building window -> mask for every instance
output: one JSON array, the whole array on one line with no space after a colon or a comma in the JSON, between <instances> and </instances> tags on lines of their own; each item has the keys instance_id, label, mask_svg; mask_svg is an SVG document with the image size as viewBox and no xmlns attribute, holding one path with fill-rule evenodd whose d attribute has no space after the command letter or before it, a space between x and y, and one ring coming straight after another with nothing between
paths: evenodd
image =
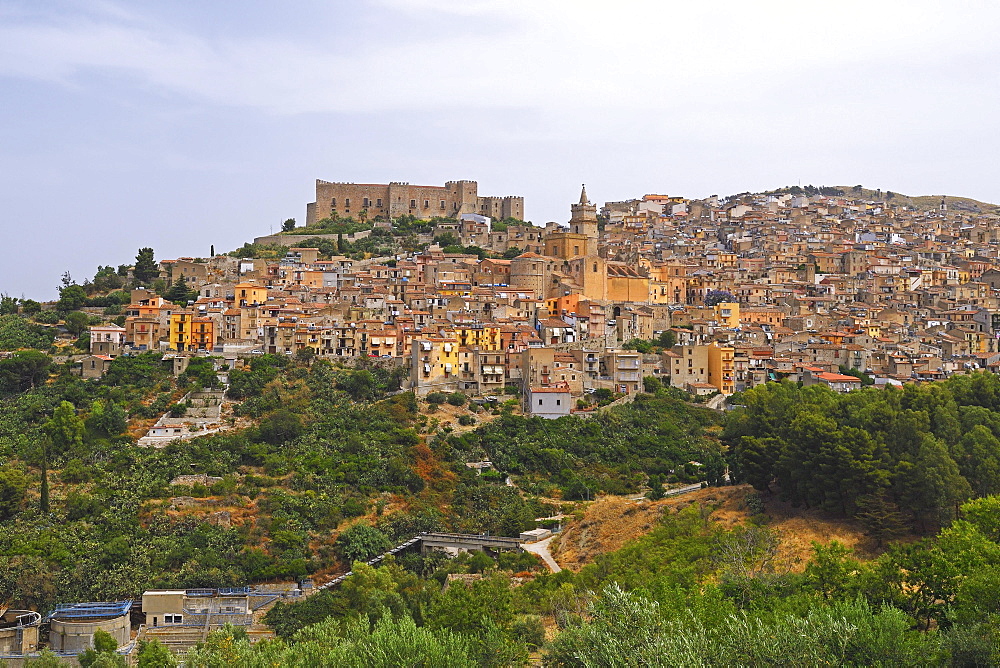
<instances>
[{"instance_id":1,"label":"building window","mask_svg":"<svg viewBox=\"0 0 1000 668\"><path fill-rule=\"evenodd\" d=\"M440 200L440 209L444 210L446 207L446 201L444 200Z\"/></svg>"},{"instance_id":2,"label":"building window","mask_svg":"<svg viewBox=\"0 0 1000 668\"><path fill-rule=\"evenodd\" d=\"M556 405L559 406L561 405L561 401L560 399L556 399Z\"/></svg>"},{"instance_id":3,"label":"building window","mask_svg":"<svg viewBox=\"0 0 1000 668\"><path fill-rule=\"evenodd\" d=\"M411 199L410 202L410 207L411 209L416 208L416 201L415 199Z\"/></svg>"},{"instance_id":4,"label":"building window","mask_svg":"<svg viewBox=\"0 0 1000 668\"><path fill-rule=\"evenodd\" d=\"M383 205L383 200L380 198L379 197L376 201L376 206L378 207L382 207Z\"/></svg>"},{"instance_id":5,"label":"building window","mask_svg":"<svg viewBox=\"0 0 1000 668\"><path fill-rule=\"evenodd\" d=\"M429 208L429 200L425 200L424 203L424 207L425 209Z\"/></svg>"},{"instance_id":6,"label":"building window","mask_svg":"<svg viewBox=\"0 0 1000 668\"><path fill-rule=\"evenodd\" d=\"M365 197L364 199L363 197L363 206L367 208L370 204L370 202L369 198Z\"/></svg>"},{"instance_id":7,"label":"building window","mask_svg":"<svg viewBox=\"0 0 1000 668\"><path fill-rule=\"evenodd\" d=\"M541 406L542 406L543 402L543 400L541 399L538 400L538 405Z\"/></svg>"},{"instance_id":8,"label":"building window","mask_svg":"<svg viewBox=\"0 0 1000 668\"><path fill-rule=\"evenodd\" d=\"M349 209L350 207L350 198L345 198L345 207Z\"/></svg>"},{"instance_id":9,"label":"building window","mask_svg":"<svg viewBox=\"0 0 1000 668\"><path fill-rule=\"evenodd\" d=\"M331 201L331 208L336 208L337 204L337 202L336 198L332 198Z\"/></svg>"},{"instance_id":10,"label":"building window","mask_svg":"<svg viewBox=\"0 0 1000 668\"><path fill-rule=\"evenodd\" d=\"M179 615L165 614L164 617L164 623L169 624L179 624L183 623L183 616Z\"/></svg>"}]
</instances>

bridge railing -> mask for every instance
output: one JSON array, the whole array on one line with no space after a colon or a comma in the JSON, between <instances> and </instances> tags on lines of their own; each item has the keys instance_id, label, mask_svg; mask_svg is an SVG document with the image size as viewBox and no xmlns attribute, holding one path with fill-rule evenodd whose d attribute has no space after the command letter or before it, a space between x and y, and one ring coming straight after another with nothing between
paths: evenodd
<instances>
[{"instance_id":1,"label":"bridge railing","mask_svg":"<svg viewBox=\"0 0 1000 668\"><path fill-rule=\"evenodd\" d=\"M387 557L398 553L418 543L435 540L492 545L519 546L521 542L519 538L496 536L490 536L486 534L463 534L439 532L423 532L366 562L367 565L375 565L381 563ZM354 573L350 571L334 578L319 586L316 590L325 590L340 584Z\"/></svg>"}]
</instances>

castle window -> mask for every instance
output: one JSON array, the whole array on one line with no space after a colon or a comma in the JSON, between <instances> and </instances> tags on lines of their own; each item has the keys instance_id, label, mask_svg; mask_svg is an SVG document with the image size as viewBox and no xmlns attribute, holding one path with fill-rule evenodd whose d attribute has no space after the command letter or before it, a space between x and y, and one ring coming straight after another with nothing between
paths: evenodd
<instances>
[{"instance_id":1,"label":"castle window","mask_svg":"<svg viewBox=\"0 0 1000 668\"><path fill-rule=\"evenodd\" d=\"M440 209L444 210L446 207L446 201L444 200L440 200Z\"/></svg>"},{"instance_id":2,"label":"castle window","mask_svg":"<svg viewBox=\"0 0 1000 668\"><path fill-rule=\"evenodd\" d=\"M425 200L424 203L424 209L429 208L429 200Z\"/></svg>"},{"instance_id":3,"label":"castle window","mask_svg":"<svg viewBox=\"0 0 1000 668\"><path fill-rule=\"evenodd\" d=\"M383 202L381 198L378 198L376 201L376 205L377 207L381 207L383 206Z\"/></svg>"},{"instance_id":4,"label":"castle window","mask_svg":"<svg viewBox=\"0 0 1000 668\"><path fill-rule=\"evenodd\" d=\"M345 198L345 207L349 209L350 207L350 198Z\"/></svg>"},{"instance_id":5,"label":"castle window","mask_svg":"<svg viewBox=\"0 0 1000 668\"><path fill-rule=\"evenodd\" d=\"M337 204L337 202L336 198L332 198L331 201L331 208L336 208Z\"/></svg>"},{"instance_id":6,"label":"castle window","mask_svg":"<svg viewBox=\"0 0 1000 668\"><path fill-rule=\"evenodd\" d=\"M364 199L363 197L363 206L367 208L370 204L370 202L369 198L365 197Z\"/></svg>"},{"instance_id":7,"label":"castle window","mask_svg":"<svg viewBox=\"0 0 1000 668\"><path fill-rule=\"evenodd\" d=\"M410 202L410 207L411 209L416 208L416 201L415 199L411 199Z\"/></svg>"}]
</instances>

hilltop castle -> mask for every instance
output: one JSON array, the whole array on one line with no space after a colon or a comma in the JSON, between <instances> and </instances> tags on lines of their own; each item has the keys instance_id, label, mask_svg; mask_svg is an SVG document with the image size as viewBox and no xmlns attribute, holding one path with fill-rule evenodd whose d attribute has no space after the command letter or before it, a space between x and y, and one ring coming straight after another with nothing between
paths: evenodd
<instances>
[{"instance_id":1,"label":"hilltop castle","mask_svg":"<svg viewBox=\"0 0 1000 668\"><path fill-rule=\"evenodd\" d=\"M324 218L335 215L356 219L371 219L377 216L395 217L409 214L424 219L440 216L445 217L455 217L464 213L480 214L495 219L514 218L524 220L523 196L478 196L478 182L465 180L449 181L443 186L417 186L402 182L392 182L388 184L361 184L316 180L316 201L307 204L306 224L310 225Z\"/></svg>"}]
</instances>

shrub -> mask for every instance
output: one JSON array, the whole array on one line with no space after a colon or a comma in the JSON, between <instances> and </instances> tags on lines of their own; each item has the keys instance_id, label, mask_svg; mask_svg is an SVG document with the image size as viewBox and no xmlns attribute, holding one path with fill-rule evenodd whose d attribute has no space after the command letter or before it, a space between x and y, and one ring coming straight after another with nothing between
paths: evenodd
<instances>
[{"instance_id":1,"label":"shrub","mask_svg":"<svg viewBox=\"0 0 1000 668\"><path fill-rule=\"evenodd\" d=\"M366 561L386 551L392 547L390 542L386 535L374 527L362 522L353 525L342 532L336 540L337 551L349 562L358 561Z\"/></svg>"},{"instance_id":2,"label":"shrub","mask_svg":"<svg viewBox=\"0 0 1000 668\"><path fill-rule=\"evenodd\" d=\"M455 406L461 406L465 405L468 399L464 393L460 392L455 392L448 395L447 400L448 403Z\"/></svg>"},{"instance_id":3,"label":"shrub","mask_svg":"<svg viewBox=\"0 0 1000 668\"><path fill-rule=\"evenodd\" d=\"M431 404L442 404L449 400L449 395L442 392L432 392L426 396L426 401Z\"/></svg>"},{"instance_id":4,"label":"shrub","mask_svg":"<svg viewBox=\"0 0 1000 668\"><path fill-rule=\"evenodd\" d=\"M79 459L72 459L67 461L62 470L60 476L61 480L66 483L82 483L90 480L90 469Z\"/></svg>"}]
</instances>

